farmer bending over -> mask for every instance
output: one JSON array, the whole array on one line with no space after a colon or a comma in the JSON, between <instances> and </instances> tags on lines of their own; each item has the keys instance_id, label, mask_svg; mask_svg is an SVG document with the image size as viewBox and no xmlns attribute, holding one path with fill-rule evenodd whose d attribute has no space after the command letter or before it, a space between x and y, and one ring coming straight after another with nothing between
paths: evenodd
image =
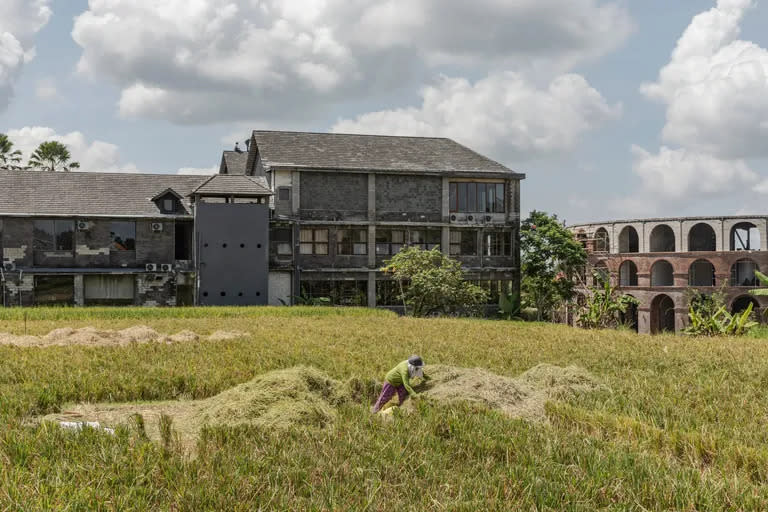
<instances>
[{"instance_id":1,"label":"farmer bending over","mask_svg":"<svg viewBox=\"0 0 768 512\"><path fill-rule=\"evenodd\" d=\"M402 405L405 400L409 395L413 396L417 395L410 385L410 379L419 377L426 380L427 378L423 373L424 363L420 356L413 355L406 360L400 363L386 374L385 381L380 395L371 410L372 413L377 413L394 395L396 391L399 398L399 404Z\"/></svg>"}]
</instances>

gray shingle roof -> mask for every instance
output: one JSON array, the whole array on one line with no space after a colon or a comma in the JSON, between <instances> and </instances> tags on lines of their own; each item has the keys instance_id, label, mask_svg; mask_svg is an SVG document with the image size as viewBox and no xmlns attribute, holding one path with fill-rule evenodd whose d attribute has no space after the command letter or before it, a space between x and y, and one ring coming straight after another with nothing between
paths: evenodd
<instances>
[{"instance_id":1,"label":"gray shingle roof","mask_svg":"<svg viewBox=\"0 0 768 512\"><path fill-rule=\"evenodd\" d=\"M248 152L224 151L220 168L220 174L237 175L245 175L246 167L248 156Z\"/></svg>"},{"instance_id":2,"label":"gray shingle roof","mask_svg":"<svg viewBox=\"0 0 768 512\"><path fill-rule=\"evenodd\" d=\"M253 138L265 167L269 168L280 167L354 170L437 172L468 172L517 174L508 168L450 139L442 138L409 137L272 131L253 131Z\"/></svg>"},{"instance_id":3,"label":"gray shingle roof","mask_svg":"<svg viewBox=\"0 0 768 512\"><path fill-rule=\"evenodd\" d=\"M193 191L193 194L212 195L262 196L272 194L265 177L255 177L240 175L214 175L208 179Z\"/></svg>"},{"instance_id":4,"label":"gray shingle roof","mask_svg":"<svg viewBox=\"0 0 768 512\"><path fill-rule=\"evenodd\" d=\"M0 215L50 215L158 217L164 216L152 198L169 187L184 198L182 202L185 211L179 211L178 215L189 215L191 211L187 196L208 177L189 175L68 172L20 171L0 169Z\"/></svg>"}]
</instances>

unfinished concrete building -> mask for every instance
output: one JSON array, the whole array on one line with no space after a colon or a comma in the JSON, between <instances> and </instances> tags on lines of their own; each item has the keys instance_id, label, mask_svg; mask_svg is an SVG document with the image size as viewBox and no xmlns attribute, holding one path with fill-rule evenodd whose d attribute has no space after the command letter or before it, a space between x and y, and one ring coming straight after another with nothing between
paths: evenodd
<instances>
[{"instance_id":1,"label":"unfinished concrete building","mask_svg":"<svg viewBox=\"0 0 768 512\"><path fill-rule=\"evenodd\" d=\"M607 277L624 293L635 297L639 302L638 308L629 312L626 320L641 333L680 332L688 324L688 293L691 288L707 293L722 289L726 292L727 307L733 312L742 311L752 303L758 319L768 303L765 298L752 296L748 292L760 285L754 274L755 270L768 270L768 254L765 244L768 239L768 217L707 217L661 218L612 221L570 226L569 228L586 247L589 255L589 263L585 278L588 285L592 285L594 272Z\"/></svg>"},{"instance_id":2,"label":"unfinished concrete building","mask_svg":"<svg viewBox=\"0 0 768 512\"><path fill-rule=\"evenodd\" d=\"M519 243L520 181L525 177L449 139L259 131L254 131L245 151L226 151L222 157L219 174L212 177L168 175L0 171L0 292L3 306L59 304L208 305L290 304L320 299L329 304L400 308L397 286L378 270L384 261L408 245L429 249L437 246L463 263L469 278L487 288L495 305L500 292L519 289Z\"/></svg>"}]
</instances>

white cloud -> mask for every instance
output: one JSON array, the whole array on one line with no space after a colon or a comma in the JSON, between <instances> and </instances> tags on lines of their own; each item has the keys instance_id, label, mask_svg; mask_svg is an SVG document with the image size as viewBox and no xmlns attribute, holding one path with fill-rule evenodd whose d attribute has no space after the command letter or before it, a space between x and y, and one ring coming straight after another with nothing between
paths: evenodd
<instances>
[{"instance_id":1,"label":"white cloud","mask_svg":"<svg viewBox=\"0 0 768 512\"><path fill-rule=\"evenodd\" d=\"M189 175L211 175L219 173L219 168L218 164L213 166L208 168L194 168L190 167L180 168L176 174Z\"/></svg>"},{"instance_id":2,"label":"white cloud","mask_svg":"<svg viewBox=\"0 0 768 512\"><path fill-rule=\"evenodd\" d=\"M739 40L740 24L746 12L753 4L752 0L719 0L716 7L695 17L678 42L670 61L660 72L657 82L642 85L641 91L648 97L667 104L667 121L662 134L665 141L726 159L768 157L768 146L764 143L768 135L768 51L751 42Z\"/></svg>"},{"instance_id":3,"label":"white cloud","mask_svg":"<svg viewBox=\"0 0 768 512\"><path fill-rule=\"evenodd\" d=\"M438 84L422 89L422 106L368 113L351 120L341 120L333 127L333 131L343 133L371 133L399 135L447 136L481 151L486 151L504 158L517 158L572 149L586 132L608 120L617 118L621 113L621 105L612 105L580 75L568 74L556 77L546 88L540 89L519 73L506 72L493 74L474 83L458 78L443 78Z\"/></svg>"},{"instance_id":4,"label":"white cloud","mask_svg":"<svg viewBox=\"0 0 768 512\"><path fill-rule=\"evenodd\" d=\"M1 0L0 5L0 112L6 109L13 94L13 85L19 75L24 64L35 56L34 37L39 30L46 25L51 15L50 0Z\"/></svg>"},{"instance_id":5,"label":"white cloud","mask_svg":"<svg viewBox=\"0 0 768 512\"><path fill-rule=\"evenodd\" d=\"M55 81L52 79L42 79L37 82L36 87L35 93L37 98L45 101L52 100L58 98L58 92Z\"/></svg>"},{"instance_id":6,"label":"white cloud","mask_svg":"<svg viewBox=\"0 0 768 512\"><path fill-rule=\"evenodd\" d=\"M440 66L470 70L481 75L503 69L556 69L559 74L579 62L605 54L618 46L633 29L628 14L618 3L593 0L480 0L469 3L463 0L199 0L134 1L91 0L87 11L76 19L72 35L83 51L78 67L81 72L110 79L122 89L119 110L122 116L157 118L183 123L203 123L226 120L307 118L316 109L332 109L335 103L385 94L396 87L409 87L440 70Z\"/></svg>"},{"instance_id":7,"label":"white cloud","mask_svg":"<svg viewBox=\"0 0 768 512\"><path fill-rule=\"evenodd\" d=\"M52 128L35 126L37 127L25 127L20 129L8 130L7 135L14 144L15 149L20 149L24 157L24 163L41 143L47 141L57 141L67 146L72 156L72 160L80 163L80 171L95 172L140 172L134 164L122 162L118 146L100 140L88 141L83 133L76 131L60 135Z\"/></svg>"}]
</instances>

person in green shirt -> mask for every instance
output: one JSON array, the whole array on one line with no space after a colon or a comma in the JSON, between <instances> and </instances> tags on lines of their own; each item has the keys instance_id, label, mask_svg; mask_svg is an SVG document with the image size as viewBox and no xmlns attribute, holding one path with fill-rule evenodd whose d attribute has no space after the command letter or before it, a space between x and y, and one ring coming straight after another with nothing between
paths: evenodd
<instances>
[{"instance_id":1,"label":"person in green shirt","mask_svg":"<svg viewBox=\"0 0 768 512\"><path fill-rule=\"evenodd\" d=\"M426 378L423 373L424 363L421 357L417 355L413 355L406 360L401 362L386 374L385 381L380 395L376 402L371 409L371 413L377 413L397 392L401 406L408 396L415 396L416 394L409 381L413 378Z\"/></svg>"}]
</instances>

